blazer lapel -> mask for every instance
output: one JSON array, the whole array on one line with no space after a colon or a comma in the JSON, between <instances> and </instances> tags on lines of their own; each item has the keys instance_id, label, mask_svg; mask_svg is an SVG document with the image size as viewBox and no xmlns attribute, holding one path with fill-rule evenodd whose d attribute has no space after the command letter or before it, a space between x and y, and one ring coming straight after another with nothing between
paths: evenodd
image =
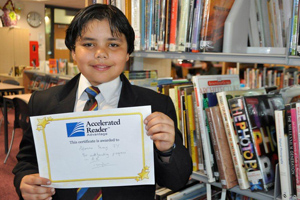
<instances>
[{"instance_id":1,"label":"blazer lapel","mask_svg":"<svg viewBox=\"0 0 300 200\"><path fill-rule=\"evenodd\" d=\"M58 103L55 109L55 112L58 113L73 112L75 104L76 93L79 81L79 78L80 74L78 74L65 85L60 93L56 94L56 98L58 102Z\"/></svg>"},{"instance_id":2,"label":"blazer lapel","mask_svg":"<svg viewBox=\"0 0 300 200\"><path fill-rule=\"evenodd\" d=\"M136 105L137 99L138 99L138 95L132 90L132 86L130 82L128 80L123 73L120 76L122 83L122 87L119 101L118 106L119 108L124 107L130 107Z\"/></svg>"}]
</instances>

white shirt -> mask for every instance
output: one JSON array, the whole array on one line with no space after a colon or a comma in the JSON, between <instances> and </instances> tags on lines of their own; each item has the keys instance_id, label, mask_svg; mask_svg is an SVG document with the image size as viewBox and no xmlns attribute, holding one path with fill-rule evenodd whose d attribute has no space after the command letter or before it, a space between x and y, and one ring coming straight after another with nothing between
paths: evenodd
<instances>
[{"instance_id":1,"label":"white shirt","mask_svg":"<svg viewBox=\"0 0 300 200\"><path fill-rule=\"evenodd\" d=\"M121 91L122 85L122 81L121 83L120 77L117 78L107 83L103 83L97 86L99 88L100 92L95 98L96 98L98 105L98 110L102 110L106 109L117 108ZM83 111L84 105L85 107L86 102L89 99L87 94L84 90L91 85L87 79L81 74L79 80L79 84L77 89L75 105L74 110L74 112L78 112Z\"/></svg>"}]
</instances>

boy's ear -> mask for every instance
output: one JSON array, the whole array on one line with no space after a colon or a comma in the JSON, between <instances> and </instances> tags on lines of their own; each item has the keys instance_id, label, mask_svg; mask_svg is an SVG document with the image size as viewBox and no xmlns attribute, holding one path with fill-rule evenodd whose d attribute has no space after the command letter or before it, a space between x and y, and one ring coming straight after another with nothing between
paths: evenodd
<instances>
[{"instance_id":1,"label":"boy's ear","mask_svg":"<svg viewBox=\"0 0 300 200\"><path fill-rule=\"evenodd\" d=\"M128 61L130 56L128 52L126 56L126 61Z\"/></svg>"},{"instance_id":2,"label":"boy's ear","mask_svg":"<svg viewBox=\"0 0 300 200\"><path fill-rule=\"evenodd\" d=\"M71 52L72 57L74 61L78 61L76 59L75 51L73 49Z\"/></svg>"}]
</instances>

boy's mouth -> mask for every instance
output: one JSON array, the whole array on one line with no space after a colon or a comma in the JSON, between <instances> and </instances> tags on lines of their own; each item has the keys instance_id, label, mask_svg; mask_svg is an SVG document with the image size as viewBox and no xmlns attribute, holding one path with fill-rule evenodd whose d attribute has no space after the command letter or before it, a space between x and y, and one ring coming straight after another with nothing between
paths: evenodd
<instances>
[{"instance_id":1,"label":"boy's mouth","mask_svg":"<svg viewBox=\"0 0 300 200\"><path fill-rule=\"evenodd\" d=\"M105 70L111 67L107 65L101 65L103 64L99 65L92 65L92 67L98 70Z\"/></svg>"}]
</instances>

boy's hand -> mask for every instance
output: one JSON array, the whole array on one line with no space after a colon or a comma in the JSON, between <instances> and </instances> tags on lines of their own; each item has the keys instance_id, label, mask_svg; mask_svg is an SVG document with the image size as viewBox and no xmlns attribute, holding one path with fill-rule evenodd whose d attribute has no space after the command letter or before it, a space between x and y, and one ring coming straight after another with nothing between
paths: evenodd
<instances>
[{"instance_id":1,"label":"boy's hand","mask_svg":"<svg viewBox=\"0 0 300 200\"><path fill-rule=\"evenodd\" d=\"M50 185L51 183L49 179L43 178L40 177L39 174L30 174L32 175L27 175L22 178L20 186L21 193L24 200L51 200L53 195L55 194L55 189L42 186L40 185Z\"/></svg>"},{"instance_id":2,"label":"boy's hand","mask_svg":"<svg viewBox=\"0 0 300 200\"><path fill-rule=\"evenodd\" d=\"M155 112L146 117L144 121L145 125L146 125L147 135L151 137L151 138L154 142L157 149L162 152L169 150L173 145L175 141L175 132L174 123L172 119L166 115L160 112Z\"/></svg>"}]
</instances>

